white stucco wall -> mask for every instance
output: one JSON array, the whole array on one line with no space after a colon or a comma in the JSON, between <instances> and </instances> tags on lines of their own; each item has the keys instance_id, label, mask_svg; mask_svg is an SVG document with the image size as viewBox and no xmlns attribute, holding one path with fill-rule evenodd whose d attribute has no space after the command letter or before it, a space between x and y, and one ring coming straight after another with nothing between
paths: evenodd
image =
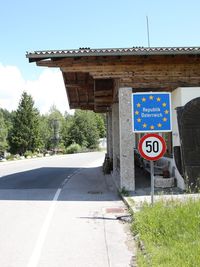
<instances>
[{"instance_id":1,"label":"white stucco wall","mask_svg":"<svg viewBox=\"0 0 200 267\"><path fill-rule=\"evenodd\" d=\"M180 146L180 141L178 127L176 110L174 110L178 107L182 107L183 106L193 99L200 97L200 87L180 87L178 88L172 92L171 100L172 104L172 128L173 142L173 146ZM185 189L184 181L182 177L176 168L174 160L171 160L171 167L175 166L175 175L177 179L178 187Z\"/></svg>"}]
</instances>

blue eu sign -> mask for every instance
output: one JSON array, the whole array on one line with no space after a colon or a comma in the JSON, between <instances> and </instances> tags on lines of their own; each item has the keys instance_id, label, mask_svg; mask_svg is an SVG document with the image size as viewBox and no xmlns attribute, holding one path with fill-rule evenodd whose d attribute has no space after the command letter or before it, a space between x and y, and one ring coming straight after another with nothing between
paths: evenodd
<instances>
[{"instance_id":1,"label":"blue eu sign","mask_svg":"<svg viewBox=\"0 0 200 267\"><path fill-rule=\"evenodd\" d=\"M136 93L132 94L132 108L133 132L167 132L172 131L171 124L171 94L162 92L156 93L150 92L152 93Z\"/></svg>"}]
</instances>

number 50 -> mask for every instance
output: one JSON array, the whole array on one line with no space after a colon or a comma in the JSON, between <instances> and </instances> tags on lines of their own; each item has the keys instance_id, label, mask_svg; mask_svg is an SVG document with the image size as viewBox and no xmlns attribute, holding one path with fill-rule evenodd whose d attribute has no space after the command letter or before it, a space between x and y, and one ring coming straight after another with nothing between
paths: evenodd
<instances>
[{"instance_id":1,"label":"number 50","mask_svg":"<svg viewBox=\"0 0 200 267\"><path fill-rule=\"evenodd\" d=\"M157 141L149 141L151 140L148 141L147 139L146 144L146 152L149 153L153 152L156 153L159 151L159 142Z\"/></svg>"}]
</instances>

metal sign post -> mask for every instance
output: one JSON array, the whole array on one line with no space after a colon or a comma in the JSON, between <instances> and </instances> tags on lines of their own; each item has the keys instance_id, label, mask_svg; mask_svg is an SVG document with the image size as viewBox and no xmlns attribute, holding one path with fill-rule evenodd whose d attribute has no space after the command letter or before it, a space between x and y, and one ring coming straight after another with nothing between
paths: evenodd
<instances>
[{"instance_id":1,"label":"metal sign post","mask_svg":"<svg viewBox=\"0 0 200 267\"><path fill-rule=\"evenodd\" d=\"M157 160L163 156L166 150L166 145L164 139L160 135L152 133L172 132L171 106L171 93L165 92L147 92L143 93L132 93L132 131L135 133L149 133L144 136L140 139L138 148L140 153L142 157L150 161L151 183L151 202L153 205L154 199L154 165L153 161Z\"/></svg>"},{"instance_id":2,"label":"metal sign post","mask_svg":"<svg viewBox=\"0 0 200 267\"><path fill-rule=\"evenodd\" d=\"M142 157L150 161L150 165L151 183L151 203L153 206L154 198L154 162L163 156L166 150L166 144L164 140L160 135L156 134L146 134L141 138L139 142L138 149Z\"/></svg>"},{"instance_id":3,"label":"metal sign post","mask_svg":"<svg viewBox=\"0 0 200 267\"><path fill-rule=\"evenodd\" d=\"M154 162L152 161L150 161L150 167L151 181L151 203L153 206L154 200Z\"/></svg>"}]
</instances>

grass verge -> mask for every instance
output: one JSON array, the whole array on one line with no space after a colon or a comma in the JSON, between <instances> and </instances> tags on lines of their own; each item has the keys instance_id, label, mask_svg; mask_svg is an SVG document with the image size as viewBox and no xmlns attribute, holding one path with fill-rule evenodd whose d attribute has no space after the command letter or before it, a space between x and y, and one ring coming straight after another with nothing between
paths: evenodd
<instances>
[{"instance_id":1,"label":"grass verge","mask_svg":"<svg viewBox=\"0 0 200 267\"><path fill-rule=\"evenodd\" d=\"M172 201L165 202L158 202L152 207L146 203L140 211L134 214L134 220L132 226L133 235L139 235L139 239L144 243L145 253L139 250L137 258L138 262L138 267L144 267L148 266L159 267L200 267L200 200L190 200L186 202Z\"/></svg>"}]
</instances>

